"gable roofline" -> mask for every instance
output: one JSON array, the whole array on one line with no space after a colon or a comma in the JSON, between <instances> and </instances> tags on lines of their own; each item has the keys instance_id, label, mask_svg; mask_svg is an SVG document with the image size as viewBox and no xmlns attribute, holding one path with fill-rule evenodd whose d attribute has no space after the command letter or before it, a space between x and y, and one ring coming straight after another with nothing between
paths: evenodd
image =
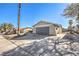
<instances>
[{"instance_id":1,"label":"gable roofline","mask_svg":"<svg viewBox=\"0 0 79 59\"><path fill-rule=\"evenodd\" d=\"M58 27L63 26L60 24L52 23L47 21L41 20L42 21L37 21L39 22L34 25L33 26L33 27L40 23L41 22L48 23L46 24L51 24Z\"/></svg>"}]
</instances>

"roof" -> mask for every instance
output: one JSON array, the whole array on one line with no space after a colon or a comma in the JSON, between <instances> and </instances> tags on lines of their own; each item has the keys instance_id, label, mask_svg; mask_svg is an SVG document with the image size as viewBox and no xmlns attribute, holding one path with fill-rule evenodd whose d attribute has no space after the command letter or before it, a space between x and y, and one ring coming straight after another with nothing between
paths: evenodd
<instances>
[{"instance_id":1,"label":"roof","mask_svg":"<svg viewBox=\"0 0 79 59\"><path fill-rule=\"evenodd\" d=\"M53 23L46 21L40 21L34 25L33 26L33 27L40 23L41 22L48 24L51 24L58 27L63 26L60 24Z\"/></svg>"}]
</instances>

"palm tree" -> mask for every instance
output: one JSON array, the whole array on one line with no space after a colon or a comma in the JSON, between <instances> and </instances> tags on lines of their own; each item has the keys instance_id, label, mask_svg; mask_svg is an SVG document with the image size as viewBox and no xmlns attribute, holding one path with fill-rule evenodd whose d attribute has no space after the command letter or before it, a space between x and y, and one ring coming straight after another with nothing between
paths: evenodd
<instances>
[{"instance_id":1,"label":"palm tree","mask_svg":"<svg viewBox=\"0 0 79 59\"><path fill-rule=\"evenodd\" d=\"M75 18L76 21L79 21L79 3L72 3L71 5L70 3L66 9L64 9L64 16L68 17L69 18ZM79 24L79 23L78 22L78 24Z\"/></svg>"},{"instance_id":2,"label":"palm tree","mask_svg":"<svg viewBox=\"0 0 79 59\"><path fill-rule=\"evenodd\" d=\"M8 26L7 23L3 23L1 26L4 32L6 32Z\"/></svg>"},{"instance_id":3,"label":"palm tree","mask_svg":"<svg viewBox=\"0 0 79 59\"><path fill-rule=\"evenodd\" d=\"M8 25L8 29L10 30L14 28L14 27L10 22Z\"/></svg>"},{"instance_id":4,"label":"palm tree","mask_svg":"<svg viewBox=\"0 0 79 59\"><path fill-rule=\"evenodd\" d=\"M10 23L3 23L3 25L2 23L0 27L1 31L7 32L5 31L9 30L13 29L14 26Z\"/></svg>"},{"instance_id":5,"label":"palm tree","mask_svg":"<svg viewBox=\"0 0 79 59\"><path fill-rule=\"evenodd\" d=\"M18 35L20 35L20 15L21 3L19 3L18 12Z\"/></svg>"}]
</instances>

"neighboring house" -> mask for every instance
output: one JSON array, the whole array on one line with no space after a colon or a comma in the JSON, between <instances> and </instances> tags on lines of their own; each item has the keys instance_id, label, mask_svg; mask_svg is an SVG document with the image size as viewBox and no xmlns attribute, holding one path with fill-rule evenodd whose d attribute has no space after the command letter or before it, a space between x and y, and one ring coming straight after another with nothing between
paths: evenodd
<instances>
[{"instance_id":1,"label":"neighboring house","mask_svg":"<svg viewBox=\"0 0 79 59\"><path fill-rule=\"evenodd\" d=\"M33 30L31 29L33 28L28 27L26 28L20 28L20 32L22 33L26 33ZM15 30L18 31L18 29Z\"/></svg>"},{"instance_id":2,"label":"neighboring house","mask_svg":"<svg viewBox=\"0 0 79 59\"><path fill-rule=\"evenodd\" d=\"M25 31L28 32L32 32L32 28L28 27L27 27Z\"/></svg>"},{"instance_id":3,"label":"neighboring house","mask_svg":"<svg viewBox=\"0 0 79 59\"><path fill-rule=\"evenodd\" d=\"M33 26L33 33L45 35L56 35L62 33L62 26L60 24L56 24L45 21L39 21L38 23Z\"/></svg>"},{"instance_id":4,"label":"neighboring house","mask_svg":"<svg viewBox=\"0 0 79 59\"><path fill-rule=\"evenodd\" d=\"M24 28L20 28L20 33L24 33ZM16 28L16 33L18 33L18 28Z\"/></svg>"}]
</instances>

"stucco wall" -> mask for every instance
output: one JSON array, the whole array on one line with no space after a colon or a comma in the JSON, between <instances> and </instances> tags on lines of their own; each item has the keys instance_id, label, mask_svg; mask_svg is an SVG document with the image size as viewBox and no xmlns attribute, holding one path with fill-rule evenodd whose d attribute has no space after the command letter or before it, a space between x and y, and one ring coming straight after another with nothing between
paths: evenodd
<instances>
[{"instance_id":1,"label":"stucco wall","mask_svg":"<svg viewBox=\"0 0 79 59\"><path fill-rule=\"evenodd\" d=\"M60 33L62 33L62 27L59 27L60 31L59 29Z\"/></svg>"},{"instance_id":2,"label":"stucco wall","mask_svg":"<svg viewBox=\"0 0 79 59\"><path fill-rule=\"evenodd\" d=\"M54 25L50 25L50 29L49 34L52 35L56 35L56 33Z\"/></svg>"}]
</instances>

